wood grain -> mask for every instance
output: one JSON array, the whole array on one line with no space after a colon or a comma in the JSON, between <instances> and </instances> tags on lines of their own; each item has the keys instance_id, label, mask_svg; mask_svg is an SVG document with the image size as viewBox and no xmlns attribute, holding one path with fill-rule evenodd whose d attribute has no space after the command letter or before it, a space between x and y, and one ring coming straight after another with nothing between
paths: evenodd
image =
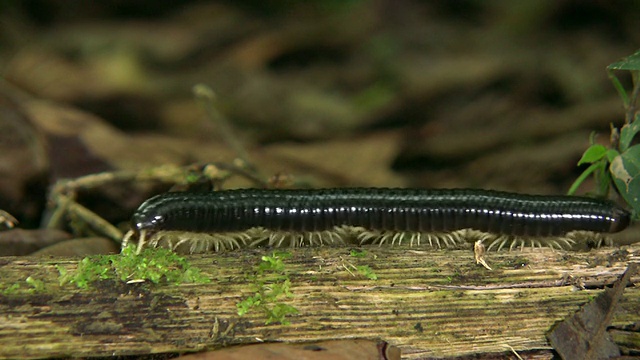
<instances>
[{"instance_id":1,"label":"wood grain","mask_svg":"<svg viewBox=\"0 0 640 360\"><path fill-rule=\"evenodd\" d=\"M242 317L237 316L236 303L252 294L247 279L264 253L256 250L190 257L191 263L213 279L210 284L155 285L146 283L128 284L105 281L96 284L92 290L81 290L69 285L59 286L57 264L71 272L76 269L78 259L6 257L0 259L0 291L17 282L21 286L13 293L0 295L0 358L30 358L103 356L195 351L232 345L262 342L300 342L357 338L382 339L402 349L404 359L509 353L533 353L550 349L545 335L554 324L573 313L600 293L623 273L628 262L640 259L640 244L622 251L609 248L580 253L539 249L488 254L493 272L475 264L471 250L427 250L414 248L365 247L366 257L352 257L348 248L304 248L291 250L292 257L285 260L294 296L284 302L299 309L299 314L288 317L292 325L266 324L262 313L251 312ZM612 337L622 348L639 350L638 335L640 288L632 286L626 289L612 323ZM350 266L368 265L377 275L378 280L369 280ZM23 282L29 276L44 282L44 289L36 290ZM640 275L636 274L630 282L640 283Z\"/></svg>"}]
</instances>

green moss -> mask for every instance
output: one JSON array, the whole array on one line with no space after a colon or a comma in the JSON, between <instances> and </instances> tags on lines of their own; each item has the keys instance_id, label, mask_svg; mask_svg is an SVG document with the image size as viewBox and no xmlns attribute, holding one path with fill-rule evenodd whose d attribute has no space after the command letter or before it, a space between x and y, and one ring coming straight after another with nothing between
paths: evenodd
<instances>
[{"instance_id":1,"label":"green moss","mask_svg":"<svg viewBox=\"0 0 640 360\"><path fill-rule=\"evenodd\" d=\"M365 250L360 251L353 249L350 251L350 255L351 257L362 258L366 257L367 253Z\"/></svg>"},{"instance_id":2,"label":"green moss","mask_svg":"<svg viewBox=\"0 0 640 360\"><path fill-rule=\"evenodd\" d=\"M275 323L277 322L286 325L290 323L285 317L299 312L295 307L279 302L284 299L294 297L290 290L291 283L283 261L291 256L291 253L275 252L270 256L262 256L261 261L258 265L254 267L254 273L246 277L249 282L252 289L255 293L236 304L238 315L242 316L252 310L257 310L263 312L267 318L265 324Z\"/></svg>"},{"instance_id":3,"label":"green moss","mask_svg":"<svg viewBox=\"0 0 640 360\"><path fill-rule=\"evenodd\" d=\"M44 289L44 285L43 281L36 279L30 276L24 281L35 291L43 291Z\"/></svg>"},{"instance_id":4,"label":"green moss","mask_svg":"<svg viewBox=\"0 0 640 360\"><path fill-rule=\"evenodd\" d=\"M28 276L24 281L20 281L10 285L5 288L0 290L0 294L5 296L14 294L20 292L25 292L30 293L41 292L45 290L45 285L43 281L35 278L32 276Z\"/></svg>"},{"instance_id":5,"label":"green moss","mask_svg":"<svg viewBox=\"0 0 640 360\"><path fill-rule=\"evenodd\" d=\"M1 291L2 295L10 295L16 293L20 288L20 284L16 283L10 285L9 286Z\"/></svg>"},{"instance_id":6,"label":"green moss","mask_svg":"<svg viewBox=\"0 0 640 360\"><path fill-rule=\"evenodd\" d=\"M102 255L86 257L80 261L76 272L70 273L64 268L57 266L60 276L60 284L72 283L81 288L86 289L95 281L111 279L127 282L133 282L150 281L157 284L162 282L174 284L187 283L207 283L211 280L200 273L200 269L192 268L186 259L169 250L160 248L156 249L146 249L140 254L136 254L134 246L126 247L119 255Z\"/></svg>"},{"instance_id":7,"label":"green moss","mask_svg":"<svg viewBox=\"0 0 640 360\"><path fill-rule=\"evenodd\" d=\"M378 278L374 271L367 265L360 265L356 267L356 268L359 274L363 275L364 276L370 280L377 280Z\"/></svg>"}]
</instances>

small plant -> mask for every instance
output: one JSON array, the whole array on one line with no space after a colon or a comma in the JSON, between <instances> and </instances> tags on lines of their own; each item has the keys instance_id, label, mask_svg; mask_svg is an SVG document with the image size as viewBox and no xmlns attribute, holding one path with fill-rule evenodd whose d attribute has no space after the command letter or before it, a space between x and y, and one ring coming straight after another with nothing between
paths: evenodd
<instances>
[{"instance_id":1,"label":"small plant","mask_svg":"<svg viewBox=\"0 0 640 360\"><path fill-rule=\"evenodd\" d=\"M239 317L254 309L261 311L268 317L264 324L268 324L277 322L284 325L291 324L285 317L299 313L295 307L279 302L282 298L290 298L294 295L290 292L291 283L285 268L283 260L291 256L290 254L274 252L271 256L262 256L261 262L255 267L255 274L248 277L251 282L251 287L255 294L236 304Z\"/></svg>"},{"instance_id":2,"label":"small plant","mask_svg":"<svg viewBox=\"0 0 640 360\"><path fill-rule=\"evenodd\" d=\"M578 177L569 190L569 194L573 194L584 180L593 174L597 184L597 195L606 197L613 183L617 190L625 200L633 209L634 219L638 219L640 212L640 144L632 145L633 140L640 131L640 112L638 108L640 104L640 50L632 55L609 65L607 69L610 78L622 98L625 109L625 124L619 129L612 126L610 143L608 147L596 143L592 134L590 147L585 151L577 165L590 164L588 168ZM631 72L633 87L630 97L615 74L613 70L626 70Z\"/></svg>"},{"instance_id":3,"label":"small plant","mask_svg":"<svg viewBox=\"0 0 640 360\"><path fill-rule=\"evenodd\" d=\"M157 284L163 281L174 284L185 283L206 283L211 280L201 274L199 269L192 268L186 259L167 249L160 248L154 249L146 249L137 256L135 247L129 246L122 250L121 254L113 255L103 255L86 257L79 262L77 271L71 274L64 268L57 266L60 276L60 284L72 283L80 288L87 289L92 282L109 279L116 279L128 283L146 281L150 281Z\"/></svg>"}]
</instances>

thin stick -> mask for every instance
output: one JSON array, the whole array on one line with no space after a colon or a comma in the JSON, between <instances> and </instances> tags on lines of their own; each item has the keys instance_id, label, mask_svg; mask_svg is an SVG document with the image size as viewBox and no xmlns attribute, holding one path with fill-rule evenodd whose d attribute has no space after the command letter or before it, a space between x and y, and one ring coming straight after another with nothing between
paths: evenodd
<instances>
[{"instance_id":1,"label":"thin stick","mask_svg":"<svg viewBox=\"0 0 640 360\"><path fill-rule=\"evenodd\" d=\"M250 160L249 156L241 142L238 138L228 120L214 105L216 98L215 94L211 88L203 84L198 84L193 87L193 92L196 97L204 108L209 118L216 124L228 146L236 153L238 158L251 170L256 172L256 168Z\"/></svg>"}]
</instances>

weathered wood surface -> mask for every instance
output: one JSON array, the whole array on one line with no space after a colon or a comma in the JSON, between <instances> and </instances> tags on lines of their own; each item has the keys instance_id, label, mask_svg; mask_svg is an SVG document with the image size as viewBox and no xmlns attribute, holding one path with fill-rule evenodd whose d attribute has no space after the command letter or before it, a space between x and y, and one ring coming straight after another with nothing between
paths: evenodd
<instances>
[{"instance_id":1,"label":"weathered wood surface","mask_svg":"<svg viewBox=\"0 0 640 360\"><path fill-rule=\"evenodd\" d=\"M347 248L297 248L285 262L290 275L294 297L285 301L299 310L299 314L288 317L292 325L266 324L263 315L255 311L239 318L235 304L251 294L246 276L260 260L261 252L251 251L189 257L193 265L200 268L214 280L210 284L156 285L101 282L92 290L81 290L69 285L59 286L55 263L73 272L78 259L0 258L0 290L15 282L23 284L27 276L44 281L44 290L35 291L23 285L14 293L0 296L0 358L38 358L72 356L76 357L181 352L264 341L282 341L293 342L353 338L383 339L402 349L403 358L444 357L476 354L538 351L549 349L545 335L555 323L570 315L603 291L602 287L615 281L624 271L628 263L640 259L640 244L621 252L610 247L585 253L532 249L488 254L493 272L475 264L471 251L367 247L367 257L351 257ZM638 349L638 325L640 321L640 288L636 285L627 288L616 312L610 332L615 342L624 347ZM349 264L370 266L379 278L374 281L346 268ZM640 274L632 277L634 284L640 283Z\"/></svg>"}]
</instances>

